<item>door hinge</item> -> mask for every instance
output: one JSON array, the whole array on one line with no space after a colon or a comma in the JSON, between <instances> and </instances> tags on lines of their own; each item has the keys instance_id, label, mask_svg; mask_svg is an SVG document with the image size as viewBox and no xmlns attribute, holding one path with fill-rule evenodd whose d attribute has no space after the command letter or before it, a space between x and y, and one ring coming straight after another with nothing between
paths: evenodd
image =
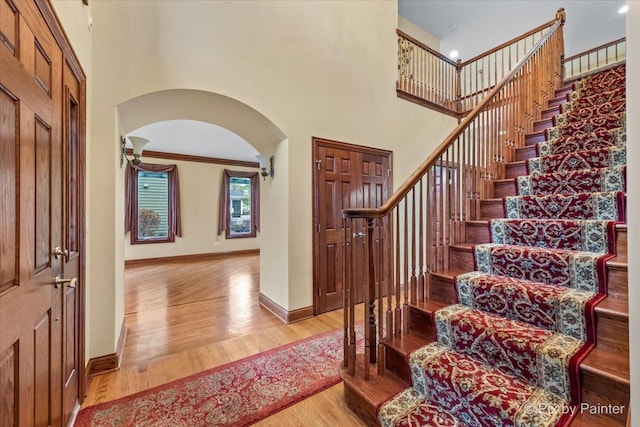
<instances>
[{"instance_id":1,"label":"door hinge","mask_svg":"<svg viewBox=\"0 0 640 427\"><path fill-rule=\"evenodd\" d=\"M390 177L391 173L391 169L387 169L387 177Z\"/></svg>"},{"instance_id":2,"label":"door hinge","mask_svg":"<svg viewBox=\"0 0 640 427\"><path fill-rule=\"evenodd\" d=\"M316 160L315 163L316 163L316 167L318 171L321 170L321 162L323 161L319 160Z\"/></svg>"},{"instance_id":3,"label":"door hinge","mask_svg":"<svg viewBox=\"0 0 640 427\"><path fill-rule=\"evenodd\" d=\"M319 286L317 289L317 295L318 297L321 296L321 289Z\"/></svg>"},{"instance_id":4,"label":"door hinge","mask_svg":"<svg viewBox=\"0 0 640 427\"><path fill-rule=\"evenodd\" d=\"M317 233L321 233L321 225L319 224L317 224Z\"/></svg>"}]
</instances>

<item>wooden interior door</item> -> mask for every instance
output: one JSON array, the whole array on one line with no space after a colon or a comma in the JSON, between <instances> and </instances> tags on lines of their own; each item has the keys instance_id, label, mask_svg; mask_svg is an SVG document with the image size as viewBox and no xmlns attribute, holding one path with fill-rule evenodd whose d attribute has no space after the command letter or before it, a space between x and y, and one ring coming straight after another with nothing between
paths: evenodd
<instances>
[{"instance_id":1,"label":"wooden interior door","mask_svg":"<svg viewBox=\"0 0 640 427\"><path fill-rule=\"evenodd\" d=\"M316 315L343 307L343 262L345 229L341 213L343 209L354 207L378 207L390 196L392 189L390 169L391 159L391 152L382 150L314 138L314 307ZM353 253L359 265L363 265L367 252L366 225L364 221L356 221L355 226L346 230L348 235L355 235ZM361 302L364 298L364 275L359 269L353 278L356 288L357 301ZM391 232L387 228L381 235L385 238L381 238L377 230L374 236L375 244L386 245L386 236Z\"/></svg>"},{"instance_id":2,"label":"wooden interior door","mask_svg":"<svg viewBox=\"0 0 640 427\"><path fill-rule=\"evenodd\" d=\"M84 213L82 202L84 198L84 151L82 142L84 109L84 87L74 74L66 61L63 72L63 154L61 168L63 172L62 183L62 203L61 207L62 225L62 277L69 281L63 289L61 305L62 309L62 403L63 420L69 420L75 408L79 406L82 400L82 383L84 376L82 351L84 346L81 311L83 297L81 292L82 286L81 256L83 247Z\"/></svg>"},{"instance_id":3,"label":"wooden interior door","mask_svg":"<svg viewBox=\"0 0 640 427\"><path fill-rule=\"evenodd\" d=\"M78 371L84 363L79 350L82 301L78 298L79 278L82 251L79 243L74 253L66 252L71 234L77 239L85 233L82 221L83 194L76 190L74 207L78 220L70 223L67 199L80 184L83 170L78 156L80 109L74 113L65 107L64 71L67 66L63 53L42 14L37 2L0 0L0 176L0 391L0 426L58 426L67 425L71 411L78 404L81 393ZM66 166L76 161L75 171ZM68 96L76 89L65 89Z\"/></svg>"}]
</instances>

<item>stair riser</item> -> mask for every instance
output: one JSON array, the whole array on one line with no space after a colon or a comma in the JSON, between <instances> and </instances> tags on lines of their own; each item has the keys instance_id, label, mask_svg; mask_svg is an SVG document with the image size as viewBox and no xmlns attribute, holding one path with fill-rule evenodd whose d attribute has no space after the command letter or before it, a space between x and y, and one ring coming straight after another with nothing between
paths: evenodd
<instances>
[{"instance_id":1,"label":"stair riser","mask_svg":"<svg viewBox=\"0 0 640 427\"><path fill-rule=\"evenodd\" d=\"M553 126L552 119L550 118L546 118L541 120L534 122L534 126L533 128L534 132L542 131Z\"/></svg>"},{"instance_id":2,"label":"stair riser","mask_svg":"<svg viewBox=\"0 0 640 427\"><path fill-rule=\"evenodd\" d=\"M490 243L490 232L488 224L472 224L466 223L466 243Z\"/></svg>"},{"instance_id":3,"label":"stair riser","mask_svg":"<svg viewBox=\"0 0 640 427\"><path fill-rule=\"evenodd\" d=\"M411 331L423 336L429 340L433 340L434 335L434 331L433 326L431 320L431 315L414 307L410 307L409 311L410 315L410 322L409 327ZM449 288L451 285L449 283Z\"/></svg>"},{"instance_id":4,"label":"stair riser","mask_svg":"<svg viewBox=\"0 0 640 427\"><path fill-rule=\"evenodd\" d=\"M385 346L385 368L388 373L392 373L405 382L410 383L411 381L411 373L410 368L408 363L405 359L404 355L396 351L390 346Z\"/></svg>"},{"instance_id":5,"label":"stair riser","mask_svg":"<svg viewBox=\"0 0 640 427\"><path fill-rule=\"evenodd\" d=\"M505 178L515 178L519 176L528 175L526 163L522 162L518 162L516 163L510 163L506 165L505 170Z\"/></svg>"},{"instance_id":6,"label":"stair riser","mask_svg":"<svg viewBox=\"0 0 640 427\"><path fill-rule=\"evenodd\" d=\"M475 269L474 259L472 251L466 248L450 247L449 253L450 257L450 268L455 270L470 271L474 271Z\"/></svg>"},{"instance_id":7,"label":"stair riser","mask_svg":"<svg viewBox=\"0 0 640 427\"><path fill-rule=\"evenodd\" d=\"M566 95L565 96L557 97L550 100L549 99L548 105L550 108L553 107L558 107L566 102L567 102Z\"/></svg>"},{"instance_id":8,"label":"stair riser","mask_svg":"<svg viewBox=\"0 0 640 427\"><path fill-rule=\"evenodd\" d=\"M452 278L445 278L438 276L430 275L430 291L429 298L431 299L453 304L457 302L455 289Z\"/></svg>"},{"instance_id":9,"label":"stair riser","mask_svg":"<svg viewBox=\"0 0 640 427\"><path fill-rule=\"evenodd\" d=\"M623 423L626 422L626 409L629 402L630 392L629 385L621 384L611 379L593 374L589 372L582 372L582 402L591 405L596 408L601 408L608 405L621 406L625 407L623 414L611 415L609 416L617 422Z\"/></svg>"},{"instance_id":10,"label":"stair riser","mask_svg":"<svg viewBox=\"0 0 640 427\"><path fill-rule=\"evenodd\" d=\"M466 223L466 243L486 243L490 242L490 230L488 225L473 223ZM621 261L627 259L627 231L624 229L616 229L616 243L617 259ZM503 218L505 215L501 215L494 218Z\"/></svg>"},{"instance_id":11,"label":"stair riser","mask_svg":"<svg viewBox=\"0 0 640 427\"><path fill-rule=\"evenodd\" d=\"M609 266L607 268L608 296L611 298L623 300L628 302L628 272L627 268L620 268Z\"/></svg>"},{"instance_id":12,"label":"stair riser","mask_svg":"<svg viewBox=\"0 0 640 427\"><path fill-rule=\"evenodd\" d=\"M617 259L621 262L628 262L628 236L627 229L618 229L616 235L616 249Z\"/></svg>"},{"instance_id":13,"label":"stair riser","mask_svg":"<svg viewBox=\"0 0 640 427\"><path fill-rule=\"evenodd\" d=\"M365 422L367 426L379 426L379 423L376 417L376 408L369 403L358 391L350 386L349 383L345 382L344 389L345 402L347 406Z\"/></svg>"},{"instance_id":14,"label":"stair riser","mask_svg":"<svg viewBox=\"0 0 640 427\"><path fill-rule=\"evenodd\" d=\"M556 98L560 97L564 97L566 100L566 95L573 91L573 85L569 85L556 90L555 92L555 96Z\"/></svg>"},{"instance_id":15,"label":"stair riser","mask_svg":"<svg viewBox=\"0 0 640 427\"><path fill-rule=\"evenodd\" d=\"M629 341L628 343L629 329L628 318L620 316L611 315L602 313L597 313L596 318L597 344L598 348L606 349L629 357Z\"/></svg>"},{"instance_id":16,"label":"stair riser","mask_svg":"<svg viewBox=\"0 0 640 427\"><path fill-rule=\"evenodd\" d=\"M559 106L553 106L542 111L542 119L549 119L556 115L560 113L560 109Z\"/></svg>"},{"instance_id":17,"label":"stair riser","mask_svg":"<svg viewBox=\"0 0 640 427\"><path fill-rule=\"evenodd\" d=\"M516 196L516 184L514 179L510 181L494 181L494 198L500 198L508 196Z\"/></svg>"},{"instance_id":18,"label":"stair riser","mask_svg":"<svg viewBox=\"0 0 640 427\"><path fill-rule=\"evenodd\" d=\"M480 219L504 218L505 214L504 212L503 199L497 200L482 200L480 207Z\"/></svg>"},{"instance_id":19,"label":"stair riser","mask_svg":"<svg viewBox=\"0 0 640 427\"><path fill-rule=\"evenodd\" d=\"M517 149L516 148L516 153L515 160L518 161L524 161L530 158L538 157L537 156L537 152L535 146L527 146L529 147L525 147Z\"/></svg>"},{"instance_id":20,"label":"stair riser","mask_svg":"<svg viewBox=\"0 0 640 427\"><path fill-rule=\"evenodd\" d=\"M544 132L537 132L535 133L527 134L525 137L525 145L529 146L533 146L539 142L545 141L546 140L546 136Z\"/></svg>"}]
</instances>

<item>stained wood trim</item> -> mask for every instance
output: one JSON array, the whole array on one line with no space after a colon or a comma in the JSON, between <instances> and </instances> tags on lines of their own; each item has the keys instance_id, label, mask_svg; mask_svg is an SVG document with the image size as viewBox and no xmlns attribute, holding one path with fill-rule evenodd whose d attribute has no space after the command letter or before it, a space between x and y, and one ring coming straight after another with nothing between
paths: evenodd
<instances>
[{"instance_id":1,"label":"stained wood trim","mask_svg":"<svg viewBox=\"0 0 640 427\"><path fill-rule=\"evenodd\" d=\"M271 312L287 324L314 317L314 310L313 306L304 307L296 310L289 311L284 308L263 294L259 292L258 300L259 304Z\"/></svg>"},{"instance_id":2,"label":"stained wood trim","mask_svg":"<svg viewBox=\"0 0 640 427\"><path fill-rule=\"evenodd\" d=\"M90 359L87 365L85 374L86 382L85 389L88 390L88 384L90 383L92 376L103 374L119 369L123 355L124 346L126 339L127 329L123 320L115 353L105 355Z\"/></svg>"},{"instance_id":3,"label":"stained wood trim","mask_svg":"<svg viewBox=\"0 0 640 427\"><path fill-rule=\"evenodd\" d=\"M219 259L234 256L260 254L260 249L246 249L248 250L243 250L224 252L193 254L174 256L148 258L144 259L126 260L125 263L125 267L136 266L162 264L169 262L176 262L195 261Z\"/></svg>"},{"instance_id":4,"label":"stained wood trim","mask_svg":"<svg viewBox=\"0 0 640 427\"><path fill-rule=\"evenodd\" d=\"M361 152L362 153L386 156L392 156L393 152L389 150L373 147L365 146L328 139L317 137L312 137L313 148L315 157L315 151L317 147L321 146L344 150ZM315 170L315 163L313 166ZM314 157L314 161L316 160Z\"/></svg>"},{"instance_id":5,"label":"stained wood trim","mask_svg":"<svg viewBox=\"0 0 640 427\"><path fill-rule=\"evenodd\" d=\"M465 115L455 111L447 108L437 103L432 102L423 98L412 94L401 89L397 88L396 90L397 94L397 97L417 104L431 109L452 117L459 119Z\"/></svg>"},{"instance_id":6,"label":"stained wood trim","mask_svg":"<svg viewBox=\"0 0 640 427\"><path fill-rule=\"evenodd\" d=\"M56 41L63 52L65 58L78 81L82 82L86 80L86 76L71 44L66 33L60 23L56 13L51 4L50 0L34 0L47 25L52 33Z\"/></svg>"},{"instance_id":7,"label":"stained wood trim","mask_svg":"<svg viewBox=\"0 0 640 427\"><path fill-rule=\"evenodd\" d=\"M399 29L396 29L396 34L407 40L433 55L445 62L451 65L456 69L458 65L457 62L453 60L439 52L431 48L422 42L414 38L408 34Z\"/></svg>"},{"instance_id":8,"label":"stained wood trim","mask_svg":"<svg viewBox=\"0 0 640 427\"><path fill-rule=\"evenodd\" d=\"M257 162L242 161L238 160L224 159L212 157L181 154L157 151L143 150L143 158L154 158L192 162L226 165L233 166L253 168L259 168L259 163ZM126 154L130 156L133 155L132 149L126 149Z\"/></svg>"}]
</instances>

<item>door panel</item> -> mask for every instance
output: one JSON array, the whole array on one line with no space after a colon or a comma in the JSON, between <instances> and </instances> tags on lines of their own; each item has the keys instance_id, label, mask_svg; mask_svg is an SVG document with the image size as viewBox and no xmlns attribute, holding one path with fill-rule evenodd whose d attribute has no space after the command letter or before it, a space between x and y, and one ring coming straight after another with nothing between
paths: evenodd
<instances>
[{"instance_id":1,"label":"door panel","mask_svg":"<svg viewBox=\"0 0 640 427\"><path fill-rule=\"evenodd\" d=\"M62 360L63 400L62 405L63 419L68 419L77 405L81 403L80 388L81 375L80 356L80 294L79 290L82 285L80 281L80 240L81 220L80 216L81 172L79 130L80 116L80 85L66 63L63 76L64 92L63 153L62 162L64 173L63 177L61 214L63 218L63 257L62 274L67 279L77 279L64 285L62 305L62 315L63 321L62 341L63 355Z\"/></svg>"},{"instance_id":2,"label":"door panel","mask_svg":"<svg viewBox=\"0 0 640 427\"><path fill-rule=\"evenodd\" d=\"M63 260L52 255L53 247L62 246L67 235L63 184L66 156L63 152L63 71L66 61L35 2L0 0L0 183L0 326L0 426L61 426L67 424L68 416L63 416L63 383L78 366L78 350L69 350L77 345L77 337L69 343L63 340L63 329L78 329L81 300L64 285L54 287L54 278L66 274ZM81 196L77 196L77 210L81 208ZM83 228L80 223L75 233L80 236ZM74 174L79 178L81 169Z\"/></svg>"},{"instance_id":3,"label":"door panel","mask_svg":"<svg viewBox=\"0 0 640 427\"><path fill-rule=\"evenodd\" d=\"M391 179L387 172L389 168L391 152L324 140L314 139L314 159L316 167L314 179L314 224L315 228L314 261L314 286L315 310L316 314L343 307L343 274L344 238L345 234L342 210L351 207L378 207L389 197L391 189ZM356 232L358 237L354 238L352 251L358 265L364 265L367 250L366 225L364 221L356 221L352 229L346 230L348 235ZM356 300L361 303L364 299L364 274L362 269L356 269L352 278L356 291ZM374 240L379 244L384 246L386 233L382 233L383 238L378 237L381 233L375 231Z\"/></svg>"},{"instance_id":4,"label":"door panel","mask_svg":"<svg viewBox=\"0 0 640 427\"><path fill-rule=\"evenodd\" d=\"M0 145L0 182L4 183L0 192L0 294L17 284L18 272L19 247L17 244L18 216L16 200L17 192L17 173L18 169L17 160L18 144L16 124L18 121L18 108L17 101L10 96L0 86L0 134L2 138Z\"/></svg>"},{"instance_id":5,"label":"door panel","mask_svg":"<svg viewBox=\"0 0 640 427\"><path fill-rule=\"evenodd\" d=\"M319 228L318 242L317 277L318 286L316 295L318 312L323 312L342 307L343 291L343 273L342 266L344 231L341 210L352 206L354 202L354 168L356 164L354 154L341 150L325 147L319 147L317 151L317 158L320 162L321 167L318 171L318 180L321 190L317 199L319 212L317 224Z\"/></svg>"}]
</instances>

